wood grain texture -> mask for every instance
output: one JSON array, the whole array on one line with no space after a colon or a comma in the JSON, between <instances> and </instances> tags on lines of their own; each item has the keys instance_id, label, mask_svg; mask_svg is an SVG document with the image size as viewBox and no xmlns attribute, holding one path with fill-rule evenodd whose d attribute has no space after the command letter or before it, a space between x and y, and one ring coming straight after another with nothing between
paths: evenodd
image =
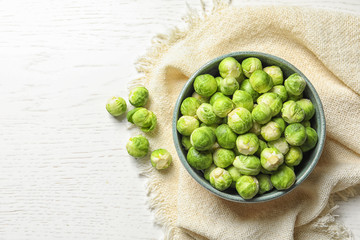
<instances>
[{"instance_id":1,"label":"wood grain texture","mask_svg":"<svg viewBox=\"0 0 360 240\"><path fill-rule=\"evenodd\" d=\"M154 223L154 218L146 203L145 178L140 176L136 161L128 156L124 147L129 137L138 131L129 125L124 118L116 119L108 115L105 109L105 101L112 95L127 96L127 83L138 76L133 63L142 55L151 44L152 37L158 33L166 33L168 28L182 24L181 19L188 10L185 0L128 1L124 0L89 1L85 0L48 1L44 0L21 1L1 0L0 7L0 108L3 112L0 116L0 239L159 239L162 235L162 229ZM356 237L360 238L360 197L343 204L336 212L341 220L351 229ZM320 1L305 0L299 5L345 11L360 14L360 2L356 0L326 0ZM291 0L272 1L268 0L241 0L232 2L236 5L260 4L294 5ZM201 9L200 1L187 1L194 9ZM210 0L205 0L206 9L210 9L212 4Z\"/></svg>"}]
</instances>

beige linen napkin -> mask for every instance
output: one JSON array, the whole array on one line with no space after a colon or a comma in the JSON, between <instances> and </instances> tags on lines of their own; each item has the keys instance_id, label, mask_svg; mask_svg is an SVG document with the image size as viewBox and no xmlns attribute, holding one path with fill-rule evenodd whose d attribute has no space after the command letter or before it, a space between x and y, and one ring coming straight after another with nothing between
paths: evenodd
<instances>
[{"instance_id":1,"label":"beige linen napkin","mask_svg":"<svg viewBox=\"0 0 360 240\"><path fill-rule=\"evenodd\" d=\"M237 8L216 2L212 13L201 16L191 13L187 18L188 26L186 30L173 29L168 35L160 35L154 40L154 45L147 55L139 60L137 68L145 76L134 83L145 83L151 94L150 109L156 113L158 118L158 127L154 132L148 135L152 149L167 148L173 155L173 164L168 170L161 172L151 168L148 161L146 173L149 177L148 187L150 198L150 204L156 214L157 221L166 227L168 239L339 239L350 239L349 231L334 220L331 211L332 193L343 191L343 195L353 194L350 187L360 183L360 146L359 142L360 122L360 71L359 67L360 53L360 17L330 11L290 7L269 7ZM323 153L315 169L304 183L287 195L271 202L252 204L234 203L218 198L207 191L191 178L179 161L172 139L171 124L175 101L186 81L198 68L213 58L233 51L260 51L278 56L290 62L306 75L315 87L323 103L327 122L327 138Z\"/></svg>"}]
</instances>

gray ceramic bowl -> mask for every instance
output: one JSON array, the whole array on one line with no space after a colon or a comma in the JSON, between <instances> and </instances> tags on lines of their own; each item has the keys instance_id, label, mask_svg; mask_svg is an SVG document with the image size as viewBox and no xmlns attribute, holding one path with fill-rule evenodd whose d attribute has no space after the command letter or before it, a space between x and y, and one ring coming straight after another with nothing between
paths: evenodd
<instances>
[{"instance_id":1,"label":"gray ceramic bowl","mask_svg":"<svg viewBox=\"0 0 360 240\"><path fill-rule=\"evenodd\" d=\"M177 100L174 111L173 118L173 138L175 146L181 162L190 175L202 186L214 194L225 199L236 202L244 202L249 203L269 201L280 197L288 193L302 183L309 175L315 167L319 159L323 149L325 138L325 117L321 101L315 89L309 80L298 69L288 62L278 57L264 53L258 52L235 52L215 58L204 65L191 76L183 88ZM181 115L180 110L180 105L185 98L191 96L194 91L193 83L196 76L207 73L215 76L219 76L218 66L222 59L228 57L233 57L241 63L244 58L251 57L258 57L262 62L264 67L272 65L278 66L282 69L285 79L290 75L294 73L298 73L306 80L307 84L306 88L304 91L304 96L312 101L317 111L311 121L311 125L318 132L318 142L315 148L304 154L302 162L294 169L297 176L297 180L291 188L281 191L275 189L262 195L256 195L253 199L245 200L237 193L235 189L230 188L222 192L216 189L206 180L205 180L201 171L194 169L189 165L186 159L187 152L183 147L181 143L181 136L176 129L176 123Z\"/></svg>"}]
</instances>

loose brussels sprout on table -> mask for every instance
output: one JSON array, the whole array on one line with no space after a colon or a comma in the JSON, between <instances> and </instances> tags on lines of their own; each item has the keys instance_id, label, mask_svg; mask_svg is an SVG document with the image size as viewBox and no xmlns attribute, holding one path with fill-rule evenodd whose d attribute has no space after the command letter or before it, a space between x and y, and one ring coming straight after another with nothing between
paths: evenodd
<instances>
[{"instance_id":1,"label":"loose brussels sprout on table","mask_svg":"<svg viewBox=\"0 0 360 240\"><path fill-rule=\"evenodd\" d=\"M147 155L149 148L149 142L146 137L142 136L143 135L139 135L130 138L126 145L127 152L132 156L135 157L143 157Z\"/></svg>"},{"instance_id":2,"label":"loose brussels sprout on table","mask_svg":"<svg viewBox=\"0 0 360 240\"><path fill-rule=\"evenodd\" d=\"M119 116L126 112L127 106L126 102L123 98L119 97L112 97L107 101L106 108L109 113L113 116Z\"/></svg>"},{"instance_id":3,"label":"loose brussels sprout on table","mask_svg":"<svg viewBox=\"0 0 360 240\"><path fill-rule=\"evenodd\" d=\"M157 118L155 114L153 112L142 107L139 107L132 110L127 113L127 120L131 123L135 124L136 126L140 127L143 132L148 132L154 130L156 126L157 122Z\"/></svg>"},{"instance_id":4,"label":"loose brussels sprout on table","mask_svg":"<svg viewBox=\"0 0 360 240\"><path fill-rule=\"evenodd\" d=\"M130 92L129 97L129 101L133 106L137 107L141 107L145 106L147 102L149 97L149 93L147 89L144 87L134 87Z\"/></svg>"},{"instance_id":5,"label":"loose brussels sprout on table","mask_svg":"<svg viewBox=\"0 0 360 240\"><path fill-rule=\"evenodd\" d=\"M265 194L275 189L280 191L290 188L296 180L297 166L303 161L304 153L314 148L318 140L317 132L311 127L311 122L316 110L312 102L303 95L307 83L299 74L295 73L288 76L277 66L264 66L258 58L251 57L244 59L241 63L235 58L229 57L222 60L218 66L219 76L207 74L198 75L195 79L193 85L195 91L191 97L185 98L181 104L180 111L182 115L177 122L177 130L182 136L181 142L183 147L187 152L187 160L190 166L203 172L204 177L216 189L222 191L236 191L244 199L250 199L259 194Z\"/></svg>"},{"instance_id":6,"label":"loose brussels sprout on table","mask_svg":"<svg viewBox=\"0 0 360 240\"><path fill-rule=\"evenodd\" d=\"M165 169L169 167L172 161L172 157L170 153L165 149L158 149L154 151L153 151L151 155L151 162L152 166L159 170Z\"/></svg>"}]
</instances>

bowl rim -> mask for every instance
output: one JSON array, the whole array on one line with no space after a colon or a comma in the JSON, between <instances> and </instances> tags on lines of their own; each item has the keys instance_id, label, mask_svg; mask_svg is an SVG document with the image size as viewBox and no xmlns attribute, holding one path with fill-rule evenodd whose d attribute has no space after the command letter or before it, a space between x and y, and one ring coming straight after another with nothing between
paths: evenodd
<instances>
[{"instance_id":1,"label":"bowl rim","mask_svg":"<svg viewBox=\"0 0 360 240\"><path fill-rule=\"evenodd\" d=\"M252 51L238 51L222 55L212 59L203 65L194 73L190 76L179 94L174 108L172 126L172 131L173 139L176 151L182 164L190 175L193 178L203 187L217 196L230 201L245 203L256 203L270 201L285 195L301 184L310 174L315 167L322 153L325 142L326 134L326 121L323 106L319 96L316 90L310 81L302 72L289 62L279 57L267 53ZM176 124L179 117L180 107L185 94L186 89L190 87L193 83L195 78L203 71L216 62L228 57L254 57L269 58L277 62L281 62L287 65L293 72L298 74L305 79L307 86L314 95L315 103L318 107L318 112L320 120L320 123L318 127L321 131L321 135L318 138L318 144L322 147L317 148L313 160L303 174L298 179L298 175L295 183L288 189L280 191L278 190L272 191L266 194L258 196L256 198L245 200L239 195L234 195L220 191L210 185L208 181L198 175L194 169L188 164L186 157L181 150L182 146L178 139L178 133L176 128Z\"/></svg>"}]
</instances>

